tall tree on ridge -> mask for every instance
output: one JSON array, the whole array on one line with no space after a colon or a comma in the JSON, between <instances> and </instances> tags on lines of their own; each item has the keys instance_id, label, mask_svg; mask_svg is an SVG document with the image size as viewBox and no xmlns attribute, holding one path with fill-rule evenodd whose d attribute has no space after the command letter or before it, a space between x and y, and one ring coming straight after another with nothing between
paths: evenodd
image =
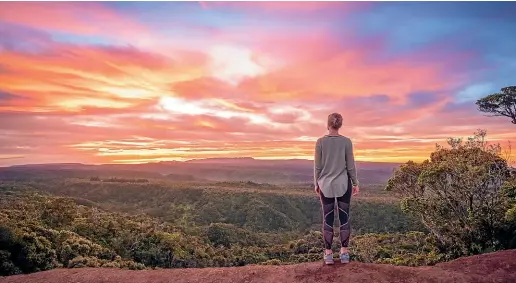
<instances>
[{"instance_id":1,"label":"tall tree on ridge","mask_svg":"<svg viewBox=\"0 0 516 283\"><path fill-rule=\"evenodd\" d=\"M516 86L509 86L501 89L501 92L492 94L480 99L476 103L479 111L493 114L490 116L502 116L509 117L512 123L516 125Z\"/></svg>"}]
</instances>

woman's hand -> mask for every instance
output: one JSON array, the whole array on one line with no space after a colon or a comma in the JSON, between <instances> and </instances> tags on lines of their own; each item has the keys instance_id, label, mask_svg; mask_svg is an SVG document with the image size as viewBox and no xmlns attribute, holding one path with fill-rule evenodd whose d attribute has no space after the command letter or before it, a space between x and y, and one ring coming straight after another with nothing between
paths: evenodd
<instances>
[{"instance_id":1,"label":"woman's hand","mask_svg":"<svg viewBox=\"0 0 516 283\"><path fill-rule=\"evenodd\" d=\"M354 196L359 194L360 190L358 186L353 186L352 189L352 195Z\"/></svg>"},{"instance_id":2,"label":"woman's hand","mask_svg":"<svg viewBox=\"0 0 516 283\"><path fill-rule=\"evenodd\" d=\"M315 186L314 189L314 190L316 194L320 194L320 190L319 186Z\"/></svg>"}]
</instances>

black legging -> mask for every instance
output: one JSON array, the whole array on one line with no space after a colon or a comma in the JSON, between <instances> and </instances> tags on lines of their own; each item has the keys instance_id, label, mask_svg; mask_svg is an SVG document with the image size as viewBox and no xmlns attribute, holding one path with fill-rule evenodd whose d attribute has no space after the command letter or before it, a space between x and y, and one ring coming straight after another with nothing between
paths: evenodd
<instances>
[{"instance_id":1,"label":"black legging","mask_svg":"<svg viewBox=\"0 0 516 283\"><path fill-rule=\"evenodd\" d=\"M352 191L352 187L351 182L349 182L347 192L342 196L337 198L337 205L339 213L340 231L340 239L342 247L348 247L349 243L350 233L350 229L349 212L350 202ZM334 233L333 226L334 222L335 206L335 198L326 198L321 191L320 196L323 213L323 232L324 244L326 249L331 249L333 238Z\"/></svg>"}]
</instances>

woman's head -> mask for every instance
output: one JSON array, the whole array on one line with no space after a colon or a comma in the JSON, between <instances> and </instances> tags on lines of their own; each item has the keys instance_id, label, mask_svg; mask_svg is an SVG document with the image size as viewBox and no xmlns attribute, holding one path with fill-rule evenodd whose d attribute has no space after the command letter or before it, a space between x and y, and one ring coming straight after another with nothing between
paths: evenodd
<instances>
[{"instance_id":1,"label":"woman's head","mask_svg":"<svg viewBox=\"0 0 516 283\"><path fill-rule=\"evenodd\" d=\"M333 113L328 116L328 120L327 127L328 125L328 130L339 130L342 126L343 119L341 114L337 113Z\"/></svg>"}]
</instances>

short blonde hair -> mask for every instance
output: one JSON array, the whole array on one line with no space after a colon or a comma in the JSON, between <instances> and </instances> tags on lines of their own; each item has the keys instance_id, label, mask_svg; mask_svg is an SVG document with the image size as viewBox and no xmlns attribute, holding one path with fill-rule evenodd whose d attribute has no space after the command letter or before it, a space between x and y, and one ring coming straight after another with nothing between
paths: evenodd
<instances>
[{"instance_id":1,"label":"short blonde hair","mask_svg":"<svg viewBox=\"0 0 516 283\"><path fill-rule=\"evenodd\" d=\"M342 127L343 119L341 114L337 113L333 113L328 116L328 127L329 127L336 130L340 129Z\"/></svg>"}]
</instances>

